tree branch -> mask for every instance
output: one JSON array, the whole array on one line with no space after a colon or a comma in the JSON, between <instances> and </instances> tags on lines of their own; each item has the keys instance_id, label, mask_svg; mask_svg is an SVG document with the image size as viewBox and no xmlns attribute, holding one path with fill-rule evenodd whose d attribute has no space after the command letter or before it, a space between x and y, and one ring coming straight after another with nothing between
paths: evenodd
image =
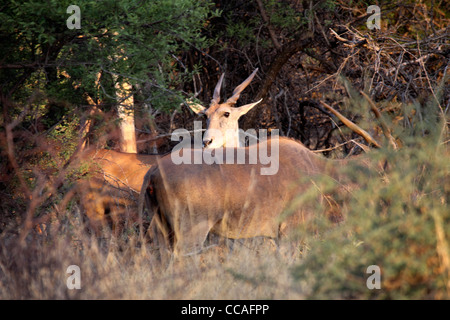
<instances>
[{"instance_id":1,"label":"tree branch","mask_svg":"<svg viewBox=\"0 0 450 320\"><path fill-rule=\"evenodd\" d=\"M281 51L275 58L272 62L267 72L266 73L266 77L262 85L260 90L255 99L256 101L262 99L266 97L271 86L276 79L278 74L281 69L294 54L304 49L311 44L313 37L313 32L306 32L303 36L288 43L282 46Z\"/></svg>"},{"instance_id":2,"label":"tree branch","mask_svg":"<svg viewBox=\"0 0 450 320\"><path fill-rule=\"evenodd\" d=\"M329 105L323 101L321 99L321 104L332 113L337 117L349 128L356 133L364 138L367 142L372 144L376 147L379 148L381 147L379 143L367 132L348 119Z\"/></svg>"},{"instance_id":3,"label":"tree branch","mask_svg":"<svg viewBox=\"0 0 450 320\"><path fill-rule=\"evenodd\" d=\"M313 32L310 31L305 33L298 38L287 43L282 46L280 52L276 56L269 67L268 71L266 72L266 76L261 86L259 91L256 96L255 101L266 98L270 89L270 88L276 79L281 69L294 54L304 49L312 43L313 37ZM266 104L264 100L259 108L259 111L251 110L246 116L244 120L244 127L254 127L254 123L257 115L261 113L261 108L266 108Z\"/></svg>"},{"instance_id":4,"label":"tree branch","mask_svg":"<svg viewBox=\"0 0 450 320\"><path fill-rule=\"evenodd\" d=\"M268 17L263 4L261 0L256 0L256 1L258 5L261 16L263 20L266 24L269 32L270 37L277 51L280 51L282 48L276 37L276 36L271 24L270 25L270 21L269 17Z\"/></svg>"},{"instance_id":5,"label":"tree branch","mask_svg":"<svg viewBox=\"0 0 450 320\"><path fill-rule=\"evenodd\" d=\"M373 101L365 92L361 91L360 92L366 99L368 101L372 111L380 123L382 128L383 133L393 148L395 150L399 149L398 148L397 144L389 129L384 121L380 112Z\"/></svg>"}]
</instances>

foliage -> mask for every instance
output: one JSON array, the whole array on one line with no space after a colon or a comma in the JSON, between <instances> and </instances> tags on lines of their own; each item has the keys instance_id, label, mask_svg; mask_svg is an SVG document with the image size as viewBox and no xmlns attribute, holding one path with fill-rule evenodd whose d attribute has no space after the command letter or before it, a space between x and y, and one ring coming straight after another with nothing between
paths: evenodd
<instances>
[{"instance_id":1,"label":"foliage","mask_svg":"<svg viewBox=\"0 0 450 320\"><path fill-rule=\"evenodd\" d=\"M185 50L193 46L201 48L210 45L210 40L203 38L201 32L207 19L219 13L211 10L211 4L207 1L180 0L138 1L84 1L78 2L81 12L81 29L68 29L66 22L70 15L65 12L71 1L8 1L2 4L0 35L4 44L0 50L0 54L3 58L0 79L4 94L16 91L10 100L23 103L32 91L36 89L43 90L49 99L69 101L75 104L83 103L83 96L87 93L97 101L102 101L111 97L108 81L111 77L124 78L135 86L150 86L151 90L147 94L149 104L153 102L152 98L169 93L173 96L177 95L176 86L189 74L189 70L183 70L180 75L175 74L177 56L181 50ZM173 108L175 101L170 105L157 103L155 107ZM99 84L97 79L99 71L103 74ZM17 92L17 85L22 89Z\"/></svg>"},{"instance_id":2,"label":"foliage","mask_svg":"<svg viewBox=\"0 0 450 320\"><path fill-rule=\"evenodd\" d=\"M344 210L346 221L335 227L330 227L330 223L322 223L325 227L321 229L318 236L308 238L309 251L305 255L305 259L294 268L293 273L298 282L308 279L308 298L339 299L343 298L358 299L375 298L380 299L449 299L450 290L450 248L448 244L450 219L449 201L450 197L450 170L448 145L443 141L442 130L445 130L444 117L434 100L419 109L418 105L412 106L415 110L413 120L417 121L428 134L423 135L421 130L414 128L404 128L401 132L397 130L398 138L404 142L404 146L396 151L386 148L371 152L371 160L375 169L379 163L387 163L388 167L380 176L373 170L357 170L353 167L346 169L346 173L359 186L352 191ZM370 265L378 265L381 269L381 289L368 289L365 282L371 274L365 272ZM316 220L315 225L321 225Z\"/></svg>"}]
</instances>

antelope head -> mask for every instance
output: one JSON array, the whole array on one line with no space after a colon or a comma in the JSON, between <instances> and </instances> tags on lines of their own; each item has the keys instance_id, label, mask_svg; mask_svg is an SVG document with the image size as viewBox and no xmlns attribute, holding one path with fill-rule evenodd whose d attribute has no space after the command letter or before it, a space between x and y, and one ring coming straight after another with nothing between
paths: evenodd
<instances>
[{"instance_id":1,"label":"antelope head","mask_svg":"<svg viewBox=\"0 0 450 320\"><path fill-rule=\"evenodd\" d=\"M239 107L234 106L239 98L242 91L247 87L254 77L258 69L255 69L254 71L247 79L234 89L233 95L229 98L224 103L220 103L220 90L223 82L224 74L222 74L215 88L209 109L197 104L190 104L189 106L193 111L199 115L203 115L207 117L207 127L203 137L203 147L206 148L233 147L241 147L239 137L239 128L238 121L241 116L245 114L262 100Z\"/></svg>"}]
</instances>

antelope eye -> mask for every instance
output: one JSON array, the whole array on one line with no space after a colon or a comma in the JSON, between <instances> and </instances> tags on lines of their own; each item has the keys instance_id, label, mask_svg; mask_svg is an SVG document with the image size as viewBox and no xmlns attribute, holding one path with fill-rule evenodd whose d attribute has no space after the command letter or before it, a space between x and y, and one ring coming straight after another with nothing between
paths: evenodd
<instances>
[{"instance_id":1,"label":"antelope eye","mask_svg":"<svg viewBox=\"0 0 450 320\"><path fill-rule=\"evenodd\" d=\"M225 112L223 115L227 118L231 115L230 114L229 112Z\"/></svg>"}]
</instances>

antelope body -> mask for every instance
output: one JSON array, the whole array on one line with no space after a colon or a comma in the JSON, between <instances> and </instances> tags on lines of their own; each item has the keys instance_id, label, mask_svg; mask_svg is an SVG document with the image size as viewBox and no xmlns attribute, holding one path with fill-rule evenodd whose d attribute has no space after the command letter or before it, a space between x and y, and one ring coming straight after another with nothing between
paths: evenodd
<instances>
[{"instance_id":1,"label":"antelope body","mask_svg":"<svg viewBox=\"0 0 450 320\"><path fill-rule=\"evenodd\" d=\"M259 162L255 164L220 164L173 164L169 154L158 161L158 165L149 170L144 179L139 202L139 211L143 211L145 203L151 217L155 219L166 238L172 238L175 254L184 255L200 251L209 232L233 239L248 238L260 236L276 238L288 232L289 228L303 222L313 213L312 208L292 206L296 197L311 187L311 181L326 175L339 182L341 178L335 169L345 164L344 160L328 160L315 154L300 143L288 138L279 138L279 169L275 175L260 175L261 168L265 166ZM244 148L247 156L261 146L259 144ZM283 220L280 215L287 210L293 212ZM192 153L205 152L201 150L191 150ZM275 142L268 140L268 145Z\"/></svg>"}]
</instances>

